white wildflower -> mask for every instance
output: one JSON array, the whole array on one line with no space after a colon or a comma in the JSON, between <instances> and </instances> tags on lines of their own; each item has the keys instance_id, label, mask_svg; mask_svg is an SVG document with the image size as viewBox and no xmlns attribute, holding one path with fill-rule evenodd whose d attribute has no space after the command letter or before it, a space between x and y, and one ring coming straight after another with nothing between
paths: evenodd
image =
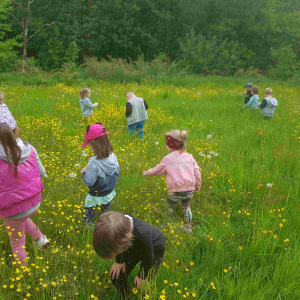
<instances>
[{"instance_id":1,"label":"white wildflower","mask_svg":"<svg viewBox=\"0 0 300 300\"><path fill-rule=\"evenodd\" d=\"M155 145L159 145L159 142L155 142Z\"/></svg>"},{"instance_id":2,"label":"white wildflower","mask_svg":"<svg viewBox=\"0 0 300 300\"><path fill-rule=\"evenodd\" d=\"M272 187L272 183L268 183L266 186L270 188Z\"/></svg>"},{"instance_id":3,"label":"white wildflower","mask_svg":"<svg viewBox=\"0 0 300 300\"><path fill-rule=\"evenodd\" d=\"M210 139L212 136L212 134L208 135L207 134L207 139Z\"/></svg>"},{"instance_id":4,"label":"white wildflower","mask_svg":"<svg viewBox=\"0 0 300 300\"><path fill-rule=\"evenodd\" d=\"M214 156L218 156L218 153L216 152L214 152Z\"/></svg>"},{"instance_id":5,"label":"white wildflower","mask_svg":"<svg viewBox=\"0 0 300 300\"><path fill-rule=\"evenodd\" d=\"M207 155L207 158L210 159L211 159L211 155Z\"/></svg>"},{"instance_id":6,"label":"white wildflower","mask_svg":"<svg viewBox=\"0 0 300 300\"><path fill-rule=\"evenodd\" d=\"M48 154L47 156L45 153L44 158L48 158Z\"/></svg>"},{"instance_id":7,"label":"white wildflower","mask_svg":"<svg viewBox=\"0 0 300 300\"><path fill-rule=\"evenodd\" d=\"M214 152L212 151L208 152L211 154L214 154Z\"/></svg>"},{"instance_id":8,"label":"white wildflower","mask_svg":"<svg viewBox=\"0 0 300 300\"><path fill-rule=\"evenodd\" d=\"M206 157L206 155L202 152L201 152L198 154L202 157Z\"/></svg>"},{"instance_id":9,"label":"white wildflower","mask_svg":"<svg viewBox=\"0 0 300 300\"><path fill-rule=\"evenodd\" d=\"M74 178L77 176L75 173L71 173L70 172L69 177Z\"/></svg>"},{"instance_id":10,"label":"white wildflower","mask_svg":"<svg viewBox=\"0 0 300 300\"><path fill-rule=\"evenodd\" d=\"M74 165L74 167L79 169L79 168L82 166L78 163Z\"/></svg>"}]
</instances>

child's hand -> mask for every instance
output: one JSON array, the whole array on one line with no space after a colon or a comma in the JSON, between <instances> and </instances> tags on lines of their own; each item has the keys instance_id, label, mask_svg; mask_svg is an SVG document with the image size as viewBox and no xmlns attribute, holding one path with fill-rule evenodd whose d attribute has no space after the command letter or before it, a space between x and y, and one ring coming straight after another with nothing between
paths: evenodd
<instances>
[{"instance_id":1,"label":"child's hand","mask_svg":"<svg viewBox=\"0 0 300 300\"><path fill-rule=\"evenodd\" d=\"M97 107L98 105L98 103L96 103L92 105L94 106L92 107Z\"/></svg>"},{"instance_id":2,"label":"child's hand","mask_svg":"<svg viewBox=\"0 0 300 300\"><path fill-rule=\"evenodd\" d=\"M81 170L81 174L85 172L86 172L86 167Z\"/></svg>"},{"instance_id":3,"label":"child's hand","mask_svg":"<svg viewBox=\"0 0 300 300\"><path fill-rule=\"evenodd\" d=\"M124 274L126 269L126 264L124 263L122 264L114 263L110 270L110 274L112 279L116 278L117 280L119 277L121 270Z\"/></svg>"},{"instance_id":4,"label":"child's hand","mask_svg":"<svg viewBox=\"0 0 300 300\"><path fill-rule=\"evenodd\" d=\"M261 105L261 102L258 102L258 105Z\"/></svg>"},{"instance_id":5,"label":"child's hand","mask_svg":"<svg viewBox=\"0 0 300 300\"><path fill-rule=\"evenodd\" d=\"M143 170L142 171L143 176L147 176L147 171Z\"/></svg>"},{"instance_id":6,"label":"child's hand","mask_svg":"<svg viewBox=\"0 0 300 300\"><path fill-rule=\"evenodd\" d=\"M136 289L139 290L140 290L142 284L143 285L147 283L147 282L146 280L142 280L137 276L136 275L134 282L136 286Z\"/></svg>"},{"instance_id":7,"label":"child's hand","mask_svg":"<svg viewBox=\"0 0 300 300\"><path fill-rule=\"evenodd\" d=\"M246 95L246 92L241 93L244 95Z\"/></svg>"}]
</instances>

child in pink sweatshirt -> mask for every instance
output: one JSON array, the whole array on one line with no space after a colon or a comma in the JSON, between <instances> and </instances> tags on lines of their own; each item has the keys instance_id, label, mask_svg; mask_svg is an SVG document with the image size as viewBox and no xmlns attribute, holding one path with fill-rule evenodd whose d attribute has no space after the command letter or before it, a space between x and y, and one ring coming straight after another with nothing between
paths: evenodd
<instances>
[{"instance_id":1,"label":"child in pink sweatshirt","mask_svg":"<svg viewBox=\"0 0 300 300\"><path fill-rule=\"evenodd\" d=\"M182 229L188 232L192 232L191 224L192 216L190 205L193 195L194 190L200 191L201 183L202 183L201 174L199 171L199 166L191 154L186 153L187 135L187 131L172 130L166 134L165 139L166 143L166 147L169 153L167 156L165 156L159 164L153 168L147 171L142 171L144 176L156 176L166 174L166 178L169 195L167 199L167 203L169 208L169 215L171 219L173 216L173 208L178 201L181 201L183 211L185 220L185 225Z\"/></svg>"}]
</instances>

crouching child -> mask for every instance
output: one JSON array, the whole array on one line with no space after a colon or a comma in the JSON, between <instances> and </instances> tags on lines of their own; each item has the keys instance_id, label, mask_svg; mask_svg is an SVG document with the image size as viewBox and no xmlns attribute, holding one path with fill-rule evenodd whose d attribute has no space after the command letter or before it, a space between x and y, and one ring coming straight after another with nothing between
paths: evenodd
<instances>
[{"instance_id":1,"label":"crouching child","mask_svg":"<svg viewBox=\"0 0 300 300\"><path fill-rule=\"evenodd\" d=\"M158 270L164 256L166 245L165 238L163 234L157 227L153 226L146 222L134 217L129 214L125 214L116 212L107 212L101 215L94 230L93 245L96 252L102 259L107 260L115 258L115 262L110 270L111 280L118 291L124 299L128 291L128 276L137 264L141 262L140 268L135 278L134 283L139 291L141 286L154 277Z\"/></svg>"}]
</instances>

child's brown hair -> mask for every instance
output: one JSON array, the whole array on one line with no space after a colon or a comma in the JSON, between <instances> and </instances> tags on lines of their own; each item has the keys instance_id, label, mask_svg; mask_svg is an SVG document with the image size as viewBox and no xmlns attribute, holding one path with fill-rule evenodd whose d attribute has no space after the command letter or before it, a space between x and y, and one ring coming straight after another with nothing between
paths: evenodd
<instances>
[{"instance_id":1,"label":"child's brown hair","mask_svg":"<svg viewBox=\"0 0 300 300\"><path fill-rule=\"evenodd\" d=\"M255 86L251 87L251 92L252 92L257 95L259 91L259 87Z\"/></svg>"},{"instance_id":2,"label":"child's brown hair","mask_svg":"<svg viewBox=\"0 0 300 300\"><path fill-rule=\"evenodd\" d=\"M109 157L109 155L113 152L113 148L109 140L107 135L103 135L94 139L89 140L89 144L92 146L95 153L98 159ZM86 129L87 134L88 133L91 125L88 125ZM100 124L102 123L98 123L96 124Z\"/></svg>"},{"instance_id":3,"label":"child's brown hair","mask_svg":"<svg viewBox=\"0 0 300 300\"><path fill-rule=\"evenodd\" d=\"M18 178L18 166L21 156L21 150L17 144L16 138L15 137L16 129L13 130L4 124L0 124L0 143L2 146L6 154L7 158L7 160L10 166L13 166L15 178Z\"/></svg>"},{"instance_id":4,"label":"child's brown hair","mask_svg":"<svg viewBox=\"0 0 300 300\"><path fill-rule=\"evenodd\" d=\"M114 257L125 250L130 247L133 234L132 233L133 229L130 220L123 214L118 212L114 212L110 211L112 212L107 212L101 215L96 225L94 230L93 241L93 246L96 253L102 258L106 260L110 259Z\"/></svg>"}]
</instances>

